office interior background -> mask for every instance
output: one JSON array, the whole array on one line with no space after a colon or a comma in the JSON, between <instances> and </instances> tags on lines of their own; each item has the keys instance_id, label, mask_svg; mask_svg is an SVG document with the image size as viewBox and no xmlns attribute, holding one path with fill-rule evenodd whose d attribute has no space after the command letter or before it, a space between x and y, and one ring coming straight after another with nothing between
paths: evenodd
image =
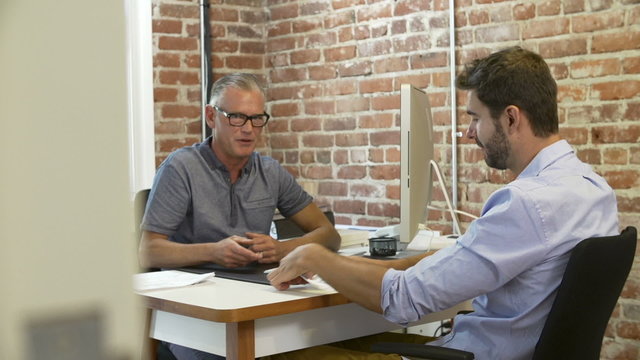
<instances>
[{"instance_id":1,"label":"office interior background","mask_svg":"<svg viewBox=\"0 0 640 360\"><path fill-rule=\"evenodd\" d=\"M214 80L227 73L241 71L259 74L268 86L268 112L272 115L259 151L278 159L319 202L335 211L337 223L373 226L382 226L399 222L399 91L401 83L411 83L429 93L434 124L435 158L446 175L449 194L452 180L449 1L438 0L210 0L209 19L211 64ZM457 71L468 61L507 46L518 45L538 52L547 60L557 81L561 135L574 146L579 157L607 179L617 193L621 226L640 224L640 4L637 0L557 0L541 1L455 0L455 60ZM200 8L198 0L153 0L153 51L156 166L173 150L200 141L202 132L200 111ZM475 143L461 137L456 148L458 208L478 215L488 195L514 177L508 172L488 169ZM610 323L602 351L602 359L640 359L640 269L637 260ZM445 212L430 211L428 227L451 233L450 220ZM464 92L456 93L457 131L465 132L469 120L464 111ZM444 208L443 193L434 186L434 203Z\"/></svg>"}]
</instances>

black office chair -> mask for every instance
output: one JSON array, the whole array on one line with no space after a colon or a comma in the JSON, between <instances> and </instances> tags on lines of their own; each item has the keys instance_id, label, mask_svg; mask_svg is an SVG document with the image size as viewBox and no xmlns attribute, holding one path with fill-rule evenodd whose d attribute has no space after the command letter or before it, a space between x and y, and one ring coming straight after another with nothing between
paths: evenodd
<instances>
[{"instance_id":1,"label":"black office chair","mask_svg":"<svg viewBox=\"0 0 640 360\"><path fill-rule=\"evenodd\" d=\"M534 351L533 360L561 359L566 360L580 360L599 359L604 334L610 317L627 278L634 260L637 236L635 227L627 227L620 235L587 239L579 243L573 250L555 299ZM470 352L427 345L394 343L379 343L372 346L372 352L391 353L434 360L463 360L474 359L474 355Z\"/></svg>"},{"instance_id":2,"label":"black office chair","mask_svg":"<svg viewBox=\"0 0 640 360\"><path fill-rule=\"evenodd\" d=\"M280 239L288 239L303 236L305 233L298 225L291 220L278 213L274 215L273 220L276 228L277 238ZM323 211L324 215L328 218L332 225L335 225L335 218L333 212L325 207L321 207L321 211Z\"/></svg>"}]
</instances>

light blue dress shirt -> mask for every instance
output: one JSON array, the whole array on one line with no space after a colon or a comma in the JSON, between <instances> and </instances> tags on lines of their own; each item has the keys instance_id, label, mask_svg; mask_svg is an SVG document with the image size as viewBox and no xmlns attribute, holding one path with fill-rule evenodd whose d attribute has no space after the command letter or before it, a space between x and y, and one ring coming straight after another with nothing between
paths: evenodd
<instances>
[{"instance_id":1,"label":"light blue dress shirt","mask_svg":"<svg viewBox=\"0 0 640 360\"><path fill-rule=\"evenodd\" d=\"M472 222L467 232L459 238L456 245L439 251L405 271L388 270L383 279L381 304L385 318L396 323L405 324L419 319L426 314L442 310L465 300L473 299L474 313L456 316L453 331L432 344L474 352L477 360L507 360L530 359L562 278L570 252L577 243L589 237L614 235L619 233L616 198L610 186L587 165L579 161L567 141L559 141L540 151L517 179L492 194L484 206L480 218Z\"/></svg>"}]
</instances>

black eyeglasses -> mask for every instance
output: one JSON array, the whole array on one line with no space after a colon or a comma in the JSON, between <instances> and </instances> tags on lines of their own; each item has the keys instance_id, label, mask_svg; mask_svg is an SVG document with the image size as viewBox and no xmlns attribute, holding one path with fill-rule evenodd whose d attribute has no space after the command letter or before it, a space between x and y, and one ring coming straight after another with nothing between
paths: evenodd
<instances>
[{"instance_id":1,"label":"black eyeglasses","mask_svg":"<svg viewBox=\"0 0 640 360\"><path fill-rule=\"evenodd\" d=\"M250 116L242 113L228 113L220 108L218 105L213 105L214 109L218 111L227 117L230 125L236 127L243 127L247 121L251 121L253 127L262 127L266 125L270 117L270 115L266 113L254 115Z\"/></svg>"}]
</instances>

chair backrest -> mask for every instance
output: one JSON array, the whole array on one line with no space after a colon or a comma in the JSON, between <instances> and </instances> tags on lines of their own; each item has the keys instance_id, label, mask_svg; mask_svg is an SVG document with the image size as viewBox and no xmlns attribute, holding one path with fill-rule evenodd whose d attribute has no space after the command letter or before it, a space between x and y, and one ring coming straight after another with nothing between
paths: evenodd
<instances>
[{"instance_id":1,"label":"chair backrest","mask_svg":"<svg viewBox=\"0 0 640 360\"><path fill-rule=\"evenodd\" d=\"M137 192L134 199L134 213L135 215L134 224L136 228L137 239L139 240L141 235L140 231L140 227L148 199L150 191L150 189L144 189Z\"/></svg>"},{"instance_id":2,"label":"chair backrest","mask_svg":"<svg viewBox=\"0 0 640 360\"><path fill-rule=\"evenodd\" d=\"M302 236L306 233L295 223L291 219L286 218L279 214L274 215L273 221L275 225L278 239L288 239ZM325 216L328 218L332 225L335 225L335 218L333 212L327 209L321 208Z\"/></svg>"},{"instance_id":3,"label":"chair backrest","mask_svg":"<svg viewBox=\"0 0 640 360\"><path fill-rule=\"evenodd\" d=\"M573 250L555 299L534 352L533 360L551 359L576 360L599 359L604 334L610 317L627 278L634 260L637 237L636 229L628 226L620 235L587 239L580 242Z\"/></svg>"}]
</instances>

